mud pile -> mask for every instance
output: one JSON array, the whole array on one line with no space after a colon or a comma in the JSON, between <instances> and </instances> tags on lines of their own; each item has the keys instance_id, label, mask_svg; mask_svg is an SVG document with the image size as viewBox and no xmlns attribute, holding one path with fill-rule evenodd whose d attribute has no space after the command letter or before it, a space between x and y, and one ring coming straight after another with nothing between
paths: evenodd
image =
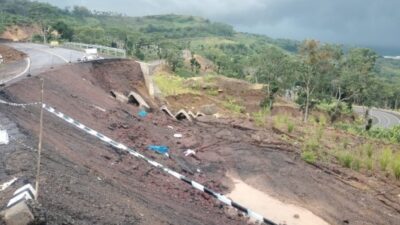
<instances>
[{"instance_id":1,"label":"mud pile","mask_svg":"<svg viewBox=\"0 0 400 225\"><path fill-rule=\"evenodd\" d=\"M5 63L9 63L24 59L26 56L27 55L23 53L16 50L5 45L1 45L0 43L0 55L2 55L4 61L2 62Z\"/></svg>"}]
</instances>

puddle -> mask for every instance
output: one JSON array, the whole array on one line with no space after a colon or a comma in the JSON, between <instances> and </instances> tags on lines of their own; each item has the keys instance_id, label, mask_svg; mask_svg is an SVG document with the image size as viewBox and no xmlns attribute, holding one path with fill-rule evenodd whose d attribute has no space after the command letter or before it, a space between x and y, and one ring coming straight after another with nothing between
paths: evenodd
<instances>
[{"instance_id":1,"label":"puddle","mask_svg":"<svg viewBox=\"0 0 400 225\"><path fill-rule=\"evenodd\" d=\"M234 178L230 177L233 181L235 185L234 190L226 196L246 207L279 224L294 225L329 225L328 223L308 210L304 208L294 205L285 203L268 195L263 192L256 189L248 185L242 181Z\"/></svg>"}]
</instances>

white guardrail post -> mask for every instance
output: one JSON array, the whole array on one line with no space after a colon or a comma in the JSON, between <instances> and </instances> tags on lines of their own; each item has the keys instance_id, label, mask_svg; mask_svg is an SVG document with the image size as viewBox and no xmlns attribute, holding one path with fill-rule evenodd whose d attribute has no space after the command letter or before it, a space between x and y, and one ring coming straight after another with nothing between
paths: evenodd
<instances>
[{"instance_id":1,"label":"white guardrail post","mask_svg":"<svg viewBox=\"0 0 400 225\"><path fill-rule=\"evenodd\" d=\"M66 48L68 48L78 50L82 50L90 48L96 48L101 54L115 57L126 58L127 54L126 55L126 50L122 49L109 47L100 45L90 44L81 43L71 42L65 42L61 45L64 46Z\"/></svg>"}]
</instances>

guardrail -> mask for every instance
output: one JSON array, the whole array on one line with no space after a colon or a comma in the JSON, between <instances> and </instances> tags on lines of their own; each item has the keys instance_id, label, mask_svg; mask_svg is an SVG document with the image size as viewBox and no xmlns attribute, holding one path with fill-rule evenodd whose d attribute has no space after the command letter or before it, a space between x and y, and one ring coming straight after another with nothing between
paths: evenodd
<instances>
[{"instance_id":1,"label":"guardrail","mask_svg":"<svg viewBox=\"0 0 400 225\"><path fill-rule=\"evenodd\" d=\"M96 48L100 54L110 56L124 58L126 58L126 50L122 49L109 47L100 45L89 44L72 42L66 42L62 43L62 45L63 47L77 50L82 50L92 48Z\"/></svg>"}]
</instances>

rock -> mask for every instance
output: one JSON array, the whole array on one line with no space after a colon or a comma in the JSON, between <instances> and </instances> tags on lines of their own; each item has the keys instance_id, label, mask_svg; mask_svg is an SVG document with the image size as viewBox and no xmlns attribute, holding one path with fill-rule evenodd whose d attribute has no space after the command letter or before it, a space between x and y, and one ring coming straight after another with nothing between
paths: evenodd
<instances>
[{"instance_id":1,"label":"rock","mask_svg":"<svg viewBox=\"0 0 400 225\"><path fill-rule=\"evenodd\" d=\"M200 111L206 115L213 115L217 113L218 111L218 107L217 109L216 105L212 104L210 105L204 105L200 107Z\"/></svg>"},{"instance_id":2,"label":"rock","mask_svg":"<svg viewBox=\"0 0 400 225\"><path fill-rule=\"evenodd\" d=\"M21 202L6 210L4 214L4 220L7 225L26 225L34 221L34 217L29 208L26 204L25 202Z\"/></svg>"}]
</instances>

